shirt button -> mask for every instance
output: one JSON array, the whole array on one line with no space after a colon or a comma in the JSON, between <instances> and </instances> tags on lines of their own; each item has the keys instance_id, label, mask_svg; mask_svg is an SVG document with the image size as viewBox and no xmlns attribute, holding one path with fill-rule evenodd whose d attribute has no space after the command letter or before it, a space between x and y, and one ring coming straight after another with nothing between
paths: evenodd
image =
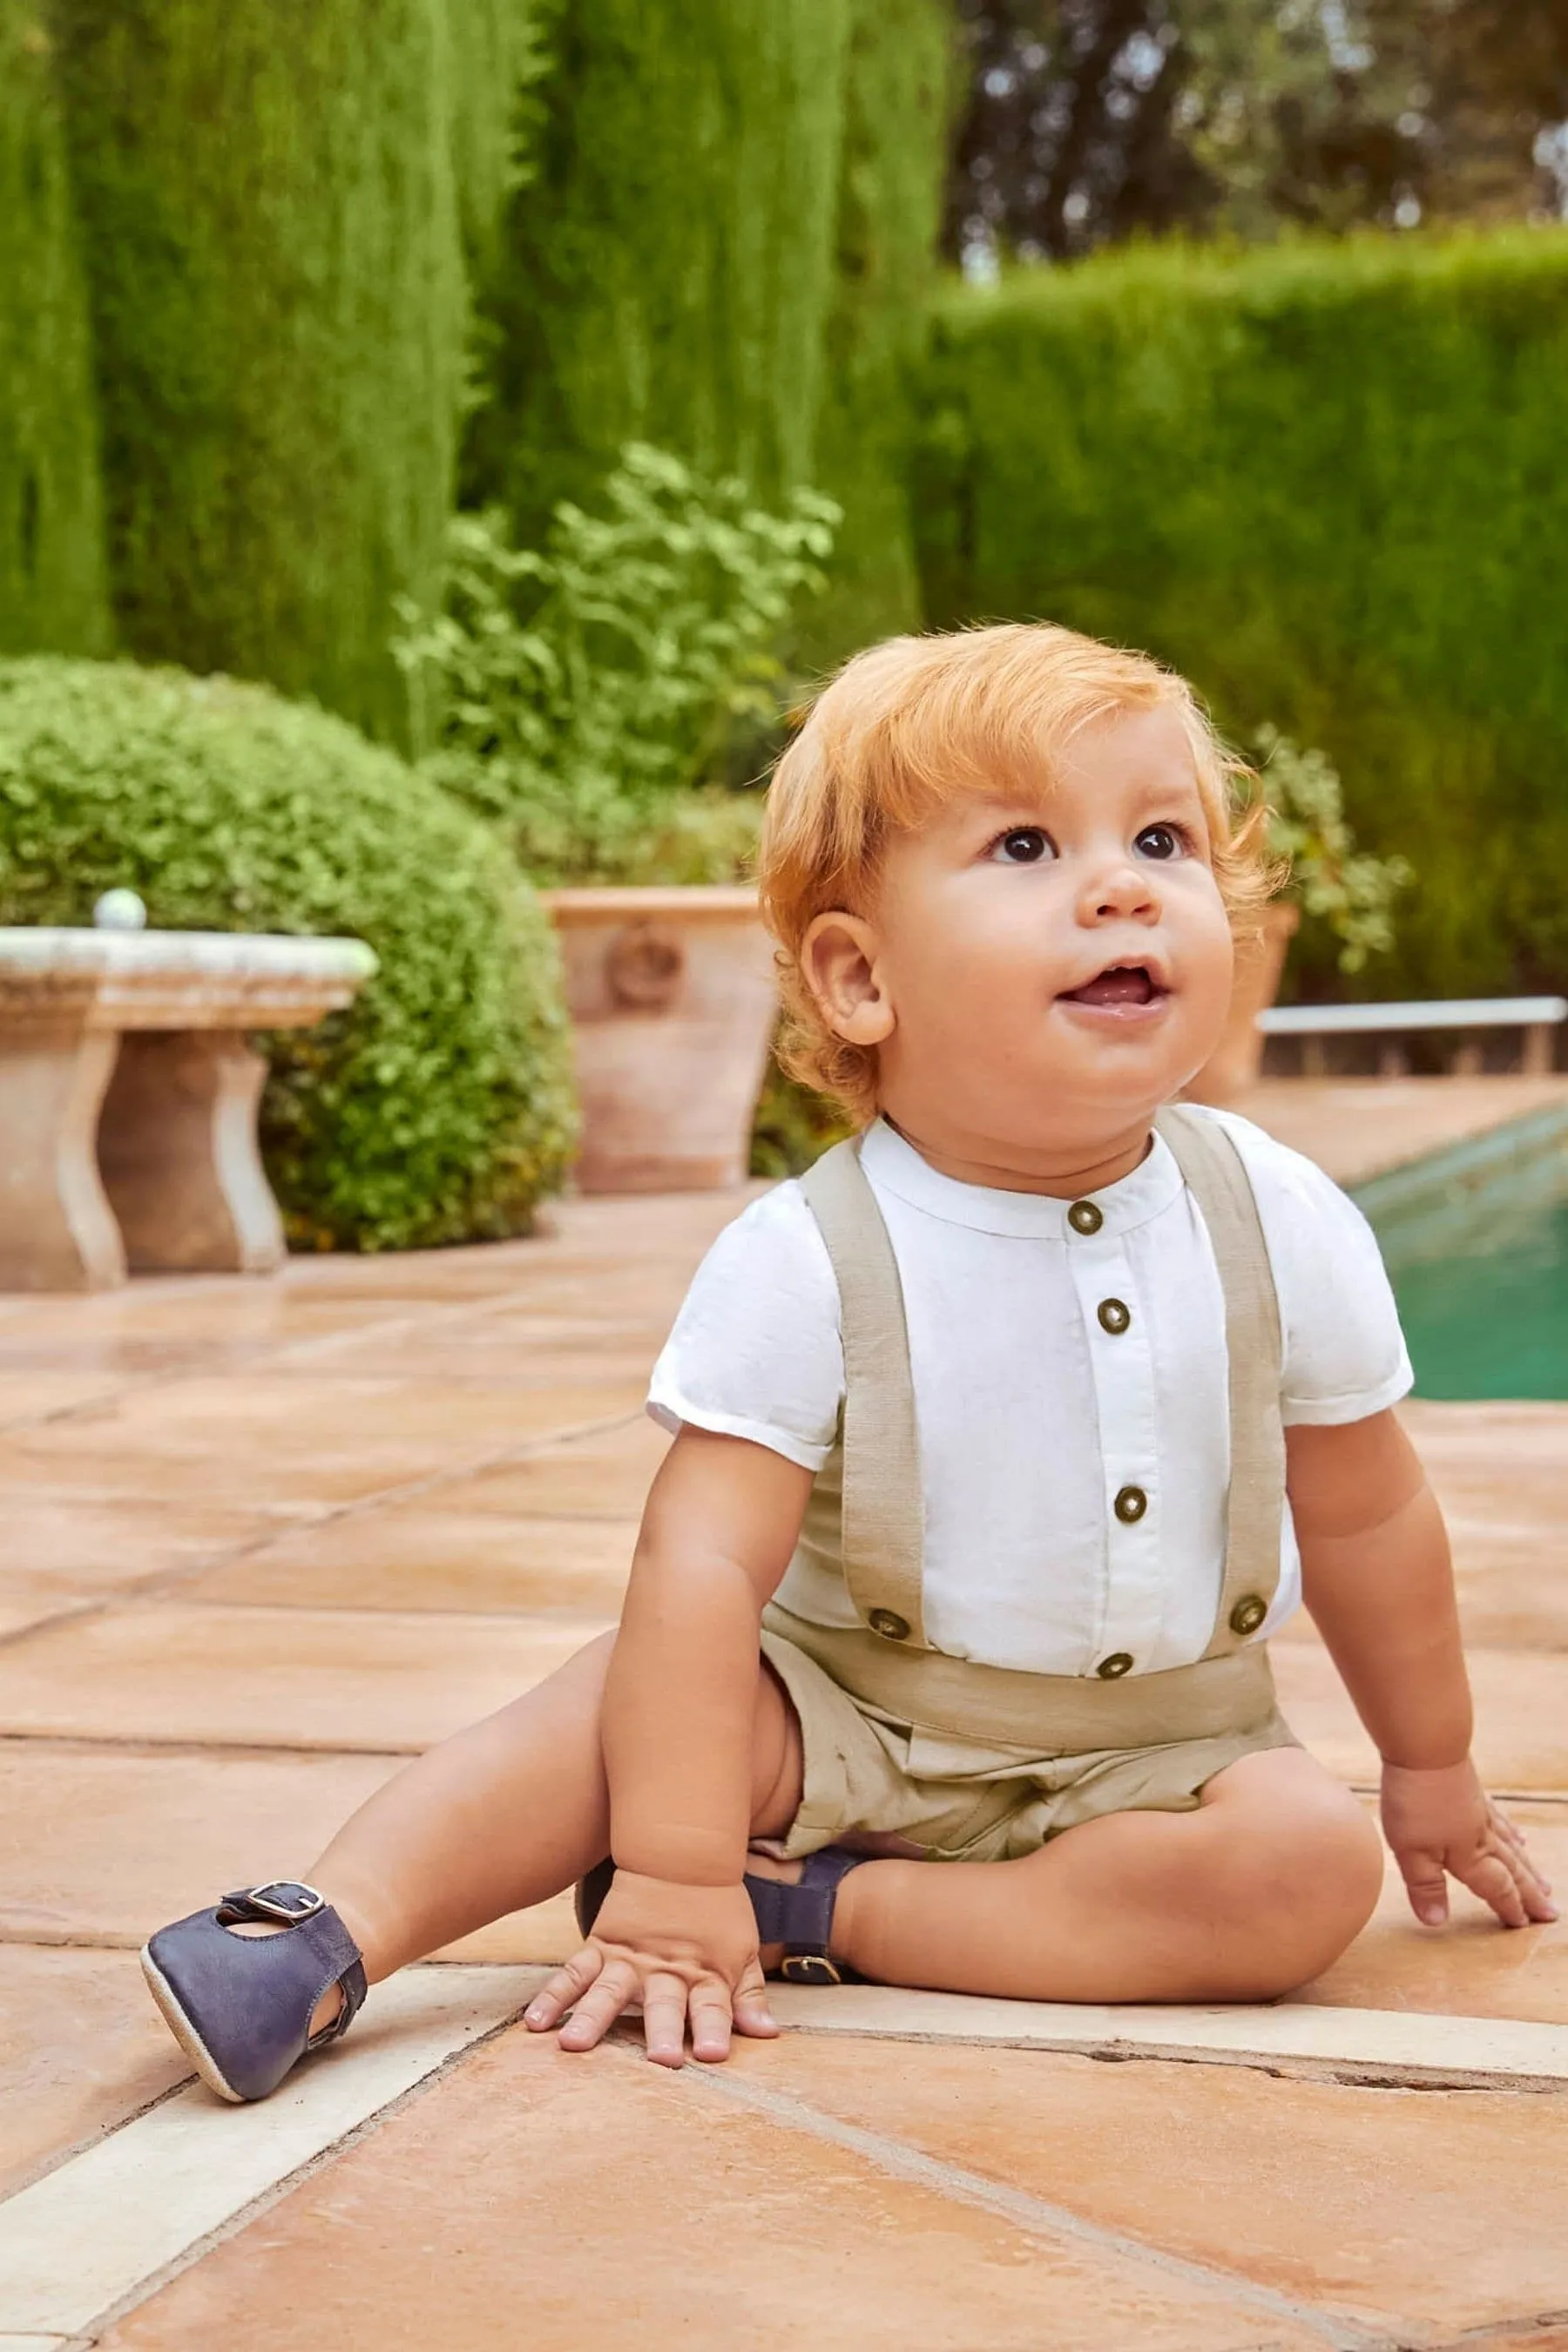
<instances>
[{"instance_id":1,"label":"shirt button","mask_svg":"<svg viewBox=\"0 0 1568 2352\"><path fill-rule=\"evenodd\" d=\"M1100 1663L1096 1670L1098 1676L1102 1679L1120 1679L1131 1671L1134 1662L1131 1654L1118 1653L1108 1656Z\"/></svg>"},{"instance_id":2,"label":"shirt button","mask_svg":"<svg viewBox=\"0 0 1568 2352\"><path fill-rule=\"evenodd\" d=\"M868 1613L868 1622L874 1632L884 1638L893 1641L905 1641L910 1633L910 1624L898 1612L878 1607Z\"/></svg>"},{"instance_id":3,"label":"shirt button","mask_svg":"<svg viewBox=\"0 0 1568 2352\"><path fill-rule=\"evenodd\" d=\"M1112 1297L1100 1302L1097 1310L1098 1318L1104 1330L1110 1335L1121 1335L1129 1328L1131 1319L1130 1308L1121 1300Z\"/></svg>"},{"instance_id":4,"label":"shirt button","mask_svg":"<svg viewBox=\"0 0 1568 2352\"><path fill-rule=\"evenodd\" d=\"M1230 1612L1229 1622L1231 1629L1243 1637L1252 1635L1264 1622L1268 1613L1267 1603L1258 1595L1247 1595L1237 1601Z\"/></svg>"},{"instance_id":5,"label":"shirt button","mask_svg":"<svg viewBox=\"0 0 1568 2352\"><path fill-rule=\"evenodd\" d=\"M1103 1223L1103 1213L1092 1201L1080 1200L1072 1203L1068 1210L1068 1222L1076 1232L1086 1236L1099 1233Z\"/></svg>"},{"instance_id":6,"label":"shirt button","mask_svg":"<svg viewBox=\"0 0 1568 2352\"><path fill-rule=\"evenodd\" d=\"M1148 1508L1148 1498L1145 1491L1138 1486L1130 1485L1122 1487L1114 1497L1113 1509L1118 1520L1126 1525L1135 1524L1144 1517Z\"/></svg>"}]
</instances>

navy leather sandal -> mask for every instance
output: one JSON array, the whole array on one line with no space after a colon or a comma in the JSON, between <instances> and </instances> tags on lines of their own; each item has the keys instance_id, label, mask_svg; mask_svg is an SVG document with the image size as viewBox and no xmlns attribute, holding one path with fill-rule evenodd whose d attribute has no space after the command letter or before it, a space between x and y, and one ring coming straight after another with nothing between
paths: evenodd
<instances>
[{"instance_id":1,"label":"navy leather sandal","mask_svg":"<svg viewBox=\"0 0 1568 2352\"><path fill-rule=\"evenodd\" d=\"M366 1997L366 1982L361 1954L339 1916L317 1891L298 1882L274 1882L226 1895L216 1907L198 1912L157 1931L141 1953L142 1965L150 1990L175 2038L209 2087L226 2101L243 2103L262 2099L277 2087L301 2056L337 2041L345 2033ZM331 2024L311 2037L309 2021L318 2002L335 1983L342 1993L341 2010ZM229 1928L244 1922L268 1923L289 1931L262 1938L236 1936Z\"/></svg>"},{"instance_id":2,"label":"navy leather sandal","mask_svg":"<svg viewBox=\"0 0 1568 2352\"><path fill-rule=\"evenodd\" d=\"M748 1874L742 1878L757 1920L759 1942L763 1945L784 1943L786 1952L776 1975L794 1984L834 1985L856 1980L855 1972L830 1958L828 1948L837 1888L850 1869L873 1857L829 1846L806 1858L800 1881L792 1884ZM590 1934L615 1875L615 1864L606 1858L577 1884L574 1910L581 1933Z\"/></svg>"}]
</instances>

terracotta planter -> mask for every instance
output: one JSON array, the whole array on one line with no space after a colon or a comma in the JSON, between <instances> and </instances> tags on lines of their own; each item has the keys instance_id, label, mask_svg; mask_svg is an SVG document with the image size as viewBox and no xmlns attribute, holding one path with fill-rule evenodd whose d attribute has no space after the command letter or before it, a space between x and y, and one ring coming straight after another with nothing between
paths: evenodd
<instances>
[{"instance_id":1,"label":"terracotta planter","mask_svg":"<svg viewBox=\"0 0 1568 2352\"><path fill-rule=\"evenodd\" d=\"M755 891L742 887L563 888L541 894L557 929L564 963L584 1124L576 1178L586 1192L633 1192L716 1189L740 1182L747 1173L751 1127L776 1013L773 947L759 919Z\"/></svg>"},{"instance_id":2,"label":"terracotta planter","mask_svg":"<svg viewBox=\"0 0 1568 2352\"><path fill-rule=\"evenodd\" d=\"M1263 911L1260 938L1237 951L1230 1009L1225 1029L1214 1054L1184 1091L1186 1099L1224 1106L1258 1080L1263 1043L1257 1018L1275 1002L1289 944L1300 923L1300 909L1289 903L1275 903Z\"/></svg>"}]
</instances>

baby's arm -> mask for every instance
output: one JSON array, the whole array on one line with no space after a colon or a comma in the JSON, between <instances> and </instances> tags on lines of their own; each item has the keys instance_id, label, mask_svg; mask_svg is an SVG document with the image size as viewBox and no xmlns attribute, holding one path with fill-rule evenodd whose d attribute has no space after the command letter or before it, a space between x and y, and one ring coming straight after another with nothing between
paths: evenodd
<instances>
[{"instance_id":1,"label":"baby's arm","mask_svg":"<svg viewBox=\"0 0 1568 2352\"><path fill-rule=\"evenodd\" d=\"M590 2048L633 2000L642 2002L648 2056L679 2065L689 2016L695 2055L710 2060L727 2054L731 2021L743 2032L771 2033L753 1914L742 1883L752 1822L753 1727L758 1698L760 1615L790 1560L812 1482L810 1473L760 1444L686 1426L676 1439L648 1496L605 1697L603 1735L616 1875L587 1945L529 2008L530 2025L547 2028L574 2008L561 2038L567 2048Z\"/></svg>"},{"instance_id":2,"label":"baby's arm","mask_svg":"<svg viewBox=\"0 0 1568 2352\"><path fill-rule=\"evenodd\" d=\"M1382 1820L1418 1917L1438 1925L1448 1916L1446 1874L1452 1874L1485 1900L1506 1925L1517 1927L1558 1916L1518 1832L1482 1790L1469 1757L1472 1716L1447 1541L1441 1514L1414 1449L1392 1410L1344 1426L1291 1426L1287 1432L1289 1493L1302 1559L1304 1598L1384 1760Z\"/></svg>"}]
</instances>

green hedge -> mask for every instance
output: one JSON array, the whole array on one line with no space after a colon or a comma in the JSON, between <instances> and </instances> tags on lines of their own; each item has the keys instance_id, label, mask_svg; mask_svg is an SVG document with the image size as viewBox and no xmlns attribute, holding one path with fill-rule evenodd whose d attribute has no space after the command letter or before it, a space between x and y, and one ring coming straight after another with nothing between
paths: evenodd
<instances>
[{"instance_id":1,"label":"green hedge","mask_svg":"<svg viewBox=\"0 0 1568 2352\"><path fill-rule=\"evenodd\" d=\"M1488 993L1568 981L1568 613L1562 550L1568 541L1568 233L1542 230L1431 243L1389 238L1270 249L1233 258L1161 250L1012 277L995 293L954 292L942 301L924 384L925 425L917 491L928 614L933 622L1041 614L1154 651L1192 675L1234 731L1268 720L1335 758L1363 845L1408 856L1418 877L1399 908L1397 950L1369 968L1363 983L1383 995ZM1310 991L1341 990L1325 953L1300 975Z\"/></svg>"},{"instance_id":2,"label":"green hedge","mask_svg":"<svg viewBox=\"0 0 1568 2352\"><path fill-rule=\"evenodd\" d=\"M51 646L85 653L105 650L110 639L97 432L85 295L63 134L42 7L32 0L0 0L0 652Z\"/></svg>"},{"instance_id":3,"label":"green hedge","mask_svg":"<svg viewBox=\"0 0 1568 2352\"><path fill-rule=\"evenodd\" d=\"M553 58L533 175L510 205L502 268L488 292L490 394L471 432L465 488L476 503L500 499L511 508L525 542L539 531L559 498L588 496L628 439L669 448L709 474L739 471L764 500L810 478L821 389L825 323L834 297L834 240L851 0L572 0L551 34Z\"/></svg>"},{"instance_id":4,"label":"green hedge","mask_svg":"<svg viewBox=\"0 0 1568 2352\"><path fill-rule=\"evenodd\" d=\"M918 625L921 605L909 495L913 379L926 345L956 71L955 33L948 0L856 0L847 80L847 113L839 174L835 299L826 323L824 399L816 438L814 478L844 509L826 596L808 614L801 651L813 666L830 664L878 637Z\"/></svg>"},{"instance_id":5,"label":"green hedge","mask_svg":"<svg viewBox=\"0 0 1568 2352\"><path fill-rule=\"evenodd\" d=\"M103 420L114 599L125 646L141 656L266 679L288 693L310 693L383 735L402 731L404 687L387 651L394 594L430 595L450 502L464 357L465 284L452 153L454 58L442 0L229 0L216 13L210 0L52 0L91 295Z\"/></svg>"},{"instance_id":6,"label":"green hedge","mask_svg":"<svg viewBox=\"0 0 1568 2352\"><path fill-rule=\"evenodd\" d=\"M543 914L488 827L341 720L224 678L37 656L0 665L0 923L82 922L105 887L126 884L142 893L154 925L181 929L359 935L378 952L382 970L352 1008L307 1033L279 1033L267 1042L272 1073L262 1102L262 1149L296 1246L408 1247L525 1232L536 1200L560 1179L572 1139L569 1046L554 946Z\"/></svg>"}]
</instances>

